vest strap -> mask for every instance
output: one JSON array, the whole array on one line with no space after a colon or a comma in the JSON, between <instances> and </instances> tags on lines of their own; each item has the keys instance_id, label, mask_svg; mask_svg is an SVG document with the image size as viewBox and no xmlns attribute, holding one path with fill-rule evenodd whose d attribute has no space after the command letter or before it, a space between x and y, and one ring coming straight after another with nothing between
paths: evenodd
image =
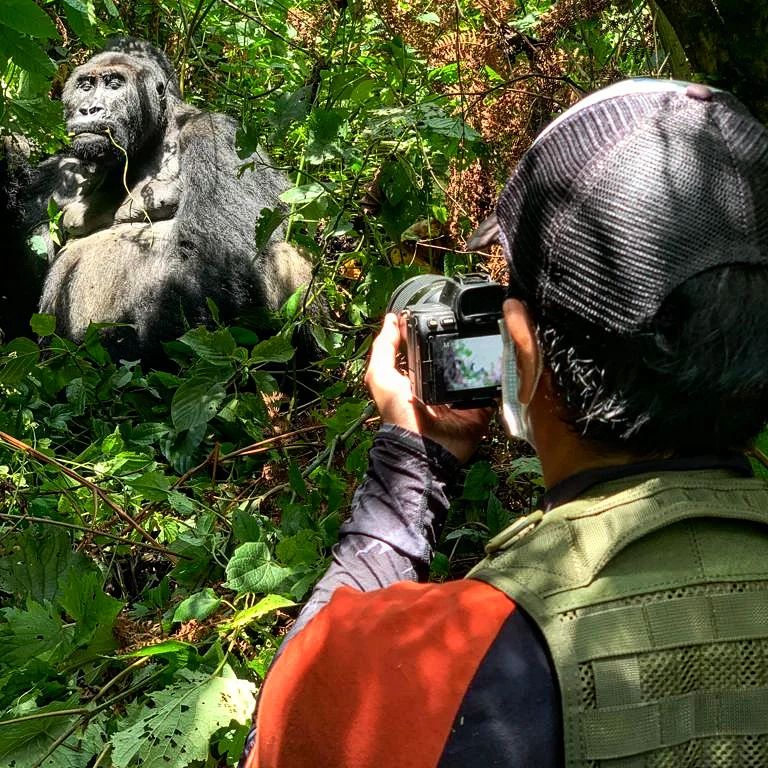
<instances>
[{"instance_id":1,"label":"vest strap","mask_svg":"<svg viewBox=\"0 0 768 768\"><path fill-rule=\"evenodd\" d=\"M604 760L628 757L656 749L678 745L693 739L717 736L740 736L768 734L768 687L757 687L711 692L696 692L659 701L584 712L580 715L582 741L585 751L584 758L588 760Z\"/></svg>"},{"instance_id":2,"label":"vest strap","mask_svg":"<svg viewBox=\"0 0 768 768\"><path fill-rule=\"evenodd\" d=\"M576 661L645 653L649 651L714 642L764 638L768 624L768 591L749 591L737 594L703 595L648 604L639 611L637 606L625 606L583 616L573 627L562 625L561 632L572 632L572 646Z\"/></svg>"}]
</instances>

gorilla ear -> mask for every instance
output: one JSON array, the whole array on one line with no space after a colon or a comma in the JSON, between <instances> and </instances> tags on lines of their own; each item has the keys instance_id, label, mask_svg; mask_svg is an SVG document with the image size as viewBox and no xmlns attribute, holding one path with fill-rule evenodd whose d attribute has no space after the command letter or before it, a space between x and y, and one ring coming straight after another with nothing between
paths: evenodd
<instances>
[{"instance_id":1,"label":"gorilla ear","mask_svg":"<svg viewBox=\"0 0 768 768\"><path fill-rule=\"evenodd\" d=\"M157 93L159 96L163 96L166 90L165 83L161 81L157 81L155 86L156 88Z\"/></svg>"}]
</instances>

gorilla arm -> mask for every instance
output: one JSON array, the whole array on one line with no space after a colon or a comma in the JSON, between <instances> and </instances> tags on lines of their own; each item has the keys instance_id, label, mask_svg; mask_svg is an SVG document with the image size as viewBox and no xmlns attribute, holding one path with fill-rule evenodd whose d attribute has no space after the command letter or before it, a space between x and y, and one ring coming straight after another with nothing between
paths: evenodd
<instances>
[{"instance_id":1,"label":"gorilla arm","mask_svg":"<svg viewBox=\"0 0 768 768\"><path fill-rule=\"evenodd\" d=\"M219 276L220 293L212 296L222 312L234 316L251 305L275 311L300 287L308 285L312 277L312 265L291 246L282 240L286 229L280 226L262 252L255 251L255 225L263 209L272 207L288 185L286 180L263 152L257 152L251 159L254 168L240 173L242 163L235 150L235 122L223 114L195 112L179 115L181 125L179 133L181 199L176 219L179 245L182 252L193 252L205 271ZM216 286L216 280L204 279L202 285Z\"/></svg>"}]
</instances>

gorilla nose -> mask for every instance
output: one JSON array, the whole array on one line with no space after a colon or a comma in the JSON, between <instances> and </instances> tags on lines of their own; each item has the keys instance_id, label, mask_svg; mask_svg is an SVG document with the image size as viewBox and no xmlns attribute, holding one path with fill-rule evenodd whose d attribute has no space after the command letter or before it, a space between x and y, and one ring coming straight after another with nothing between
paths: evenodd
<instances>
[{"instance_id":1,"label":"gorilla nose","mask_svg":"<svg viewBox=\"0 0 768 768\"><path fill-rule=\"evenodd\" d=\"M104 107L100 105L88 105L79 107L79 111L81 115L85 116L90 115L94 115L104 111Z\"/></svg>"}]
</instances>

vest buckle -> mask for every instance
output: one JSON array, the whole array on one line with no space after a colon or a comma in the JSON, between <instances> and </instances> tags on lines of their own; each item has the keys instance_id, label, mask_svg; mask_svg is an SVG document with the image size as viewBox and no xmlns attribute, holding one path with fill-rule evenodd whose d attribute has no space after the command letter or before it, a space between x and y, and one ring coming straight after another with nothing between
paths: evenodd
<instances>
[{"instance_id":1,"label":"vest buckle","mask_svg":"<svg viewBox=\"0 0 768 768\"><path fill-rule=\"evenodd\" d=\"M542 510L537 510L516 520L510 525L498 534L490 539L485 546L485 552L489 555L508 548L517 541L532 532L539 524L543 518L544 514Z\"/></svg>"}]
</instances>

